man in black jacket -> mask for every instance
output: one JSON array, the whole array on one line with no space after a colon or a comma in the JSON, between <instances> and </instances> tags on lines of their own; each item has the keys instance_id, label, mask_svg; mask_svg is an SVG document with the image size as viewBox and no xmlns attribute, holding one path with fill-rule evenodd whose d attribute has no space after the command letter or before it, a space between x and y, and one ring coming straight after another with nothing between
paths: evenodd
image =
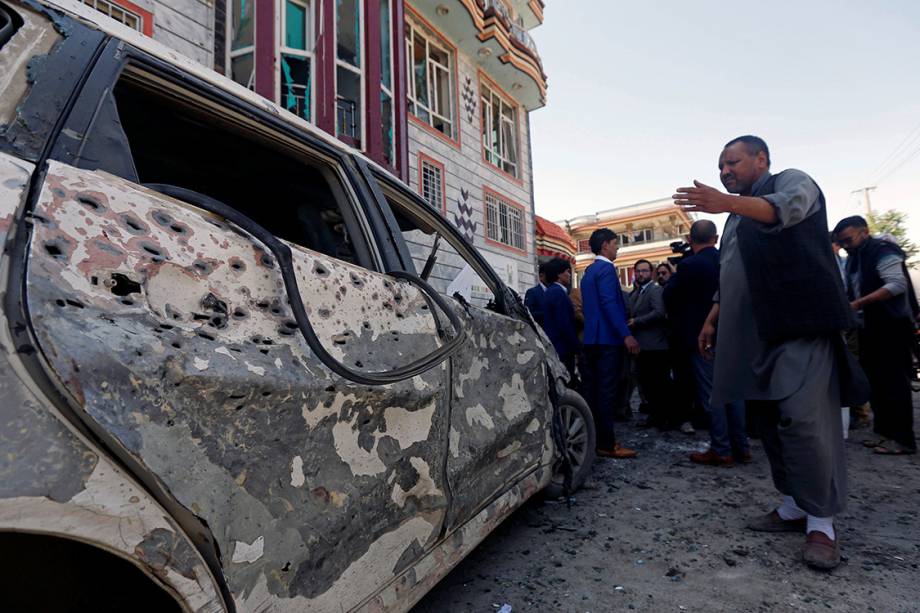
<instances>
[{"instance_id":1,"label":"man in black jacket","mask_svg":"<svg viewBox=\"0 0 920 613\"><path fill-rule=\"evenodd\" d=\"M713 405L710 401L713 379L713 361L702 356L697 350L697 338L713 305L713 299L718 289L719 275L719 251L715 246L718 236L715 224L709 220L698 220L692 224L689 237L693 255L679 263L676 272L664 290L664 300L674 333L673 343L680 360L686 363L694 378L697 398L710 420L710 447L706 452L690 454L690 459L695 463L717 466L732 466L736 460L745 463L751 462L750 448L745 429L745 406L742 399Z\"/></svg>"},{"instance_id":2,"label":"man in black jacket","mask_svg":"<svg viewBox=\"0 0 920 613\"><path fill-rule=\"evenodd\" d=\"M729 195L696 181L692 187L678 188L673 200L687 210L714 214L729 213L721 240L719 302L713 306L698 339L699 351L715 358L712 403L746 400L756 418L776 488L785 496L780 507L749 522L749 529L772 532L806 532L803 560L812 567L826 570L838 566L841 557L833 517L845 508L848 493L840 406L860 401L848 369L840 333L855 323L829 243L824 195L812 178L795 168L771 175L769 150L762 139L747 134L727 142L718 159L720 178Z\"/></svg>"},{"instance_id":3,"label":"man in black jacket","mask_svg":"<svg viewBox=\"0 0 920 613\"><path fill-rule=\"evenodd\" d=\"M913 429L913 409L910 385L912 373L911 345L915 327L916 298L906 270L904 253L895 243L869 236L867 221L858 215L841 220L834 229L835 240L848 252L846 271L848 295L851 307L859 316L861 325L858 339L861 363L871 385L871 405L874 416L874 431L882 439L867 441L877 454L899 455L916 453L916 441Z\"/></svg>"},{"instance_id":4,"label":"man in black jacket","mask_svg":"<svg viewBox=\"0 0 920 613\"><path fill-rule=\"evenodd\" d=\"M528 289L525 293L524 303L527 308L536 322L542 327L544 323L544 300L547 287L545 284L545 271L546 263L539 265L538 274L539 283Z\"/></svg>"}]
</instances>

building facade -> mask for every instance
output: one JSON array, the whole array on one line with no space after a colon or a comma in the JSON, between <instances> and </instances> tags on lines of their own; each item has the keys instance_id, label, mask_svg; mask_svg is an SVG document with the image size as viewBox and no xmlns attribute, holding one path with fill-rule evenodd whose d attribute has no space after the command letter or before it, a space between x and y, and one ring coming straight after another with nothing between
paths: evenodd
<instances>
[{"instance_id":1,"label":"building facade","mask_svg":"<svg viewBox=\"0 0 920 613\"><path fill-rule=\"evenodd\" d=\"M158 0L81 0L91 6L244 85L359 150L413 188L475 244L509 286L520 291L535 282L536 248L530 148L529 113L546 104L546 80L537 48L528 32L543 21L543 0Z\"/></svg>"},{"instance_id":2,"label":"building facade","mask_svg":"<svg viewBox=\"0 0 920 613\"><path fill-rule=\"evenodd\" d=\"M634 277L633 266L638 259L650 260L654 266L675 255L671 249L671 242L684 241L695 218L674 204L671 198L667 198L614 208L557 222L569 233L576 245L575 283L594 260L588 241L592 232L600 228L609 228L618 235L620 247L615 263L622 286L627 287L632 284Z\"/></svg>"}]
</instances>

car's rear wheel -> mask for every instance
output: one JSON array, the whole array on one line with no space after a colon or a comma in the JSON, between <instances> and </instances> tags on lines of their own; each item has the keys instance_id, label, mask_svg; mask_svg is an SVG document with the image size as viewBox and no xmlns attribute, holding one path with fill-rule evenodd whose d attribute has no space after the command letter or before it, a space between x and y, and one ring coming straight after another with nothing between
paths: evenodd
<instances>
[{"instance_id":1,"label":"car's rear wheel","mask_svg":"<svg viewBox=\"0 0 920 613\"><path fill-rule=\"evenodd\" d=\"M595 428L592 414L586 402L575 391L567 390L560 395L558 408L561 427L561 442L563 446L560 452L562 456L557 461L552 479L545 492L548 497L557 497L565 495L565 460L571 472L570 492L574 492L584 484L595 458L596 438Z\"/></svg>"}]
</instances>

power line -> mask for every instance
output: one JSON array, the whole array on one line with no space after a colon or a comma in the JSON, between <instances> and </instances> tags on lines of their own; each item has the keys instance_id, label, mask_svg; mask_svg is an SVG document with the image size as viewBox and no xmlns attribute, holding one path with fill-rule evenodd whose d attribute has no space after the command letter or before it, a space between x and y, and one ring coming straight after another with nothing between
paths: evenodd
<instances>
[{"instance_id":1,"label":"power line","mask_svg":"<svg viewBox=\"0 0 920 613\"><path fill-rule=\"evenodd\" d=\"M896 157L900 155L905 149L909 149L914 143L920 135L920 122L914 128L910 130L904 138L895 149L890 152L872 173L873 176L879 176L886 171L885 166L894 162Z\"/></svg>"},{"instance_id":2,"label":"power line","mask_svg":"<svg viewBox=\"0 0 920 613\"><path fill-rule=\"evenodd\" d=\"M920 154L920 147L915 149L898 163L898 164L889 170L874 183L877 185L889 177L902 167L907 163L912 160Z\"/></svg>"}]
</instances>

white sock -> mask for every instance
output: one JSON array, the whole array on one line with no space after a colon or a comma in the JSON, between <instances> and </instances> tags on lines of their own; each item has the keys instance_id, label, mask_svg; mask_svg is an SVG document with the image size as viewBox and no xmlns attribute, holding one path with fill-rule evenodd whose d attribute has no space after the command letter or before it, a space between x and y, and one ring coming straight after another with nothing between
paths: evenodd
<instances>
[{"instance_id":1,"label":"white sock","mask_svg":"<svg viewBox=\"0 0 920 613\"><path fill-rule=\"evenodd\" d=\"M806 515L805 511L798 507L798 506L792 497L787 495L788 496L784 496L782 504L776 509L781 519L788 521L801 519L807 516Z\"/></svg>"},{"instance_id":2,"label":"white sock","mask_svg":"<svg viewBox=\"0 0 920 613\"><path fill-rule=\"evenodd\" d=\"M806 534L814 531L818 531L822 532L832 540L835 540L835 532L833 524L834 516L824 517L817 517L809 514L807 517L807 523Z\"/></svg>"}]
</instances>

